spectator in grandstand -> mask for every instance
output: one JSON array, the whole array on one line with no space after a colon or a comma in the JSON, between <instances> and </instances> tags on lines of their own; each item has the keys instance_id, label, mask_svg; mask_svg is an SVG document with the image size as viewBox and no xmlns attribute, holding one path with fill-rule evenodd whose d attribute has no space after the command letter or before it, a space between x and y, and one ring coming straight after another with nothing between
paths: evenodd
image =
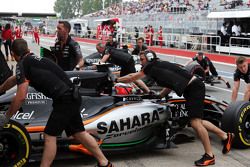
<instances>
[{"instance_id":1,"label":"spectator in grandstand","mask_svg":"<svg viewBox=\"0 0 250 167\"><path fill-rule=\"evenodd\" d=\"M5 49L6 62L7 61L8 61L9 54L11 51L11 47L13 39L12 31L11 29L11 25L8 23L7 23L4 28L3 32L2 33L2 38ZM14 57L12 56L11 55L11 60L14 61Z\"/></svg>"},{"instance_id":2,"label":"spectator in grandstand","mask_svg":"<svg viewBox=\"0 0 250 167\"><path fill-rule=\"evenodd\" d=\"M232 95L231 100L232 102L236 101L240 85L240 80L243 79L245 81L246 85L245 89L244 98L245 101L249 101L250 99L250 65L245 57L241 56L236 58L236 69L234 73L234 85L232 91Z\"/></svg>"},{"instance_id":3,"label":"spectator in grandstand","mask_svg":"<svg viewBox=\"0 0 250 167\"><path fill-rule=\"evenodd\" d=\"M109 34L109 35L108 39L106 43L106 47L108 47L117 48L118 46L118 44L115 40L114 42L113 34Z\"/></svg>"},{"instance_id":4,"label":"spectator in grandstand","mask_svg":"<svg viewBox=\"0 0 250 167\"><path fill-rule=\"evenodd\" d=\"M143 37L139 37L137 40L137 44L132 52L132 55L139 55L140 52L146 50L147 48L148 47L144 45L144 38Z\"/></svg>"},{"instance_id":5,"label":"spectator in grandstand","mask_svg":"<svg viewBox=\"0 0 250 167\"><path fill-rule=\"evenodd\" d=\"M58 40L55 44L55 55L57 64L65 71L71 71L75 69L77 69L77 70L83 67L84 63L82 53L80 47L80 45L70 37L69 33L71 29L71 26L69 22L67 21L59 21L57 27L57 40Z\"/></svg>"}]
</instances>

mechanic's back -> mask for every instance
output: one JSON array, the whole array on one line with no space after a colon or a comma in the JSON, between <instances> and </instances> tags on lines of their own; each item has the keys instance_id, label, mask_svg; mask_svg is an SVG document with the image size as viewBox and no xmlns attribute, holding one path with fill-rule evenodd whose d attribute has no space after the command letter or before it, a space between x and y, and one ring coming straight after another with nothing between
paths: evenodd
<instances>
[{"instance_id":1,"label":"mechanic's back","mask_svg":"<svg viewBox=\"0 0 250 167\"><path fill-rule=\"evenodd\" d=\"M63 70L53 62L46 58L42 58L38 57L31 53L32 54L29 54L23 58L17 64L16 74L17 78L17 84L21 83L25 81L25 78L29 81L30 85L40 92L43 92L46 96L54 99L62 95L73 86L73 85Z\"/></svg>"}]
</instances>

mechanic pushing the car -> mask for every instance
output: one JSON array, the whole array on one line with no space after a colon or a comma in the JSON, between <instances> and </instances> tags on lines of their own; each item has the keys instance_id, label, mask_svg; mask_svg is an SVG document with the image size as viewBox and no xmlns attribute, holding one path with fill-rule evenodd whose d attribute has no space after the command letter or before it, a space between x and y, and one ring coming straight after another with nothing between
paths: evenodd
<instances>
[{"instance_id":1,"label":"mechanic pushing the car","mask_svg":"<svg viewBox=\"0 0 250 167\"><path fill-rule=\"evenodd\" d=\"M110 47L107 47L101 43L98 43L96 46L97 51L102 54L102 57L100 61L102 63L110 62L111 63L117 65L121 67L120 76L124 76L128 74L136 72L134 59L133 58L129 53L127 53L124 51L123 50Z\"/></svg>"},{"instance_id":2,"label":"mechanic pushing the car","mask_svg":"<svg viewBox=\"0 0 250 167\"><path fill-rule=\"evenodd\" d=\"M234 134L230 133L226 133L208 121L202 120L203 114L203 109L205 94L205 88L204 84L201 80L196 77L191 75L185 70L181 68L174 64L167 61L161 61L157 58L155 52L148 50L144 51L146 52L141 52L140 55L141 65L143 66L141 71L123 77L117 78L117 82L122 82L127 83L142 78L146 75L151 77L155 80L158 85L164 87L159 96L161 98L168 94L172 90L174 90L178 96L184 96L186 100L186 109L189 111L188 114L190 118L190 123L192 127L195 131L202 142L205 152L201 159L195 161L195 166L204 166L211 165L215 164L215 158L211 146L207 130L212 132L218 135L223 141L223 148L222 153L225 154L230 151L233 138Z\"/></svg>"},{"instance_id":3,"label":"mechanic pushing the car","mask_svg":"<svg viewBox=\"0 0 250 167\"><path fill-rule=\"evenodd\" d=\"M244 99L245 101L249 101L250 99L250 65L245 57L241 56L236 58L236 69L234 73L234 85L232 90L232 94L231 101L234 102L236 101L240 85L240 79L243 79L247 85L246 86L244 95Z\"/></svg>"},{"instance_id":4,"label":"mechanic pushing the car","mask_svg":"<svg viewBox=\"0 0 250 167\"><path fill-rule=\"evenodd\" d=\"M134 59L133 58L130 54L121 49L119 49L107 47L101 43L98 43L96 46L97 51L101 54L102 54L102 59L101 57L100 63L103 63L110 62L121 67L120 75L121 77L127 75L131 73L135 73L136 72ZM138 79L139 80L135 80L134 83L141 88L144 92L145 93L149 93L150 90L142 80Z\"/></svg>"},{"instance_id":5,"label":"mechanic pushing the car","mask_svg":"<svg viewBox=\"0 0 250 167\"><path fill-rule=\"evenodd\" d=\"M69 34L71 27L70 23L67 21L59 21L57 27L57 41L55 44L55 51L54 49L57 64L65 71L71 71L75 69L78 70L84 66L84 63L82 53L80 47L80 46L77 42L73 40Z\"/></svg>"},{"instance_id":6,"label":"mechanic pushing the car","mask_svg":"<svg viewBox=\"0 0 250 167\"><path fill-rule=\"evenodd\" d=\"M16 39L13 43L11 53L17 62L16 69L16 77L10 77L0 88L0 92L4 91L8 88L10 88L17 84L17 90L16 95L6 113L0 115L0 127L3 127L9 120L19 109L24 101L25 100L29 85L33 87L38 91L43 93L46 96L53 99L53 110L51 113L44 131L45 142L44 149L40 167L49 167L52 163L55 157L57 148L56 147L57 137L65 130L67 136L72 136L87 148L98 160L98 166L102 166L111 167L112 165L106 158L101 151L93 137L86 132L81 118L80 111L81 99L77 90L69 79L66 74L58 65L46 58L40 58L31 53L28 48L27 43L24 39Z\"/></svg>"}]
</instances>

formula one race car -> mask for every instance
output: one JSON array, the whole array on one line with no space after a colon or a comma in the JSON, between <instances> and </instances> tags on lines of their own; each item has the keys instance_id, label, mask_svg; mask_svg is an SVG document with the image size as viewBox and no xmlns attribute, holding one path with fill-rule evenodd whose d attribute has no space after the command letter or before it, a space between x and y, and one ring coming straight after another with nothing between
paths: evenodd
<instances>
[{"instance_id":1,"label":"formula one race car","mask_svg":"<svg viewBox=\"0 0 250 167\"><path fill-rule=\"evenodd\" d=\"M82 97L81 115L86 129L89 133L95 137L101 148L104 152L119 152L152 149L162 149L169 148L177 133L188 125L187 112L185 108L185 99L182 97L178 97L174 94L168 99L155 99L155 95L117 95L115 91L112 78L112 74L106 70L105 66L96 71L75 71L67 73L72 82L80 87L80 93ZM29 161L34 160L35 155L40 155L42 151L44 139L43 131L52 108L52 99L48 98L41 93L36 91L30 87L25 102L16 114L12 118L10 122L4 126L3 130L0 131L0 166L25 166ZM234 147L250 147L250 103L246 102L239 102L229 105L227 103L218 101L212 97L206 96L205 101L204 118L223 128L224 130L234 132L236 136L234 142ZM65 151L80 152L91 156L90 152L76 141L66 137L63 133L58 139L58 152ZM15 94L15 88L0 96L0 111L7 111L10 105L12 99Z\"/></svg>"}]
</instances>

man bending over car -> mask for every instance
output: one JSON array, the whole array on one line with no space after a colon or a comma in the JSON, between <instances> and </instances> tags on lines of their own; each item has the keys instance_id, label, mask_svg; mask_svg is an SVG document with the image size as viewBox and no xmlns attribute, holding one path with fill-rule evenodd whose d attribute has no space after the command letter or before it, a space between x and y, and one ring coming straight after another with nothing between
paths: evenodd
<instances>
[{"instance_id":1,"label":"man bending over car","mask_svg":"<svg viewBox=\"0 0 250 167\"><path fill-rule=\"evenodd\" d=\"M241 56L236 59L236 65L237 69L235 70L234 77L234 85L232 91L232 95L231 100L232 102L236 101L238 93L238 92L240 85L240 79L243 79L247 85L246 86L244 95L244 99L245 101L249 101L250 99L250 65L245 57Z\"/></svg>"},{"instance_id":2,"label":"man bending over car","mask_svg":"<svg viewBox=\"0 0 250 167\"><path fill-rule=\"evenodd\" d=\"M172 90L174 90L178 96L184 96L186 100L186 104L185 105L189 115L190 119L190 123L192 127L195 131L202 142L205 152L201 159L194 162L196 166L204 166L211 165L215 164L215 157L212 150L208 134L208 130L218 135L223 141L223 148L222 153L225 154L230 151L233 138L234 134L225 132L220 129L208 121L202 120L203 114L203 109L205 94L205 88L204 84L201 80L194 76L193 76L183 69L174 64L167 61L159 61L153 51L147 50L145 52L141 52L140 55L141 65L143 66L142 70L136 73L130 74L126 76L118 78L117 81L126 83L135 81L145 76L149 76L154 79L159 86L165 87L160 93L161 98L168 94Z\"/></svg>"},{"instance_id":3,"label":"man bending over car","mask_svg":"<svg viewBox=\"0 0 250 167\"><path fill-rule=\"evenodd\" d=\"M67 136L72 136L87 148L98 160L98 166L112 167L112 164L108 161L99 148L94 138L86 132L80 115L81 98L75 89L73 84L62 69L53 62L46 58L40 58L31 53L28 48L27 43L24 39L16 39L13 43L11 53L17 62L16 69L16 76L10 77L0 88L0 92L10 88L17 84L17 92L8 110L5 114L0 114L0 128L2 128L19 109L24 101L28 90L29 85L33 87L38 91L42 93L46 96L53 99L53 110L51 113L44 131L45 141L43 154L40 167L50 167L56 155L56 141L58 136L65 130Z\"/></svg>"}]
</instances>

